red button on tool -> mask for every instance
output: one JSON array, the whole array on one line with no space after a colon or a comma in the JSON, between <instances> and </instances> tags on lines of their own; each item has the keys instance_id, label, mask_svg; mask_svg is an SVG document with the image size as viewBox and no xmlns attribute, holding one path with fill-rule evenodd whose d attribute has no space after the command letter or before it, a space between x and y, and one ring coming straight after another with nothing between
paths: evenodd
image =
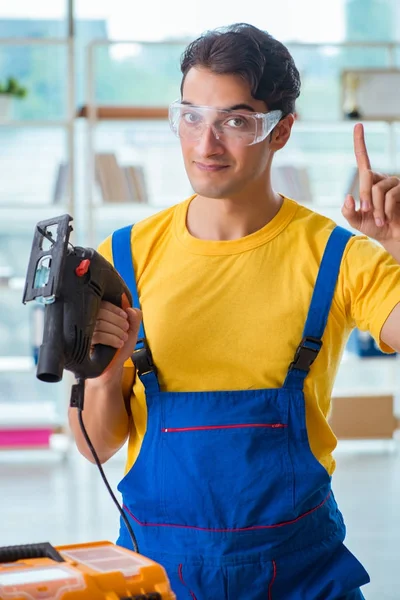
<instances>
[{"instance_id":1,"label":"red button on tool","mask_svg":"<svg viewBox=\"0 0 400 600\"><path fill-rule=\"evenodd\" d=\"M90 265L90 261L89 259L85 259L81 261L81 262L75 270L76 275L79 277L81 277L87 273Z\"/></svg>"}]
</instances>

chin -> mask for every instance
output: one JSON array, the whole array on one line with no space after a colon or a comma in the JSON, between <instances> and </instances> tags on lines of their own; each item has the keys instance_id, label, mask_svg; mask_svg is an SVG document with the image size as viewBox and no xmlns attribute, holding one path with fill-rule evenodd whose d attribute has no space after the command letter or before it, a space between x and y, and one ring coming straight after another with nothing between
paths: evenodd
<instances>
[{"instance_id":1,"label":"chin","mask_svg":"<svg viewBox=\"0 0 400 600\"><path fill-rule=\"evenodd\" d=\"M190 181L192 188L197 195L204 197L217 199L227 197L232 194L233 191L232 186L222 186L206 184L198 182Z\"/></svg>"},{"instance_id":2,"label":"chin","mask_svg":"<svg viewBox=\"0 0 400 600\"><path fill-rule=\"evenodd\" d=\"M196 195L197 193L197 195L205 198L216 199L223 197L223 194L217 190L216 190L205 189L197 187L193 189Z\"/></svg>"}]
</instances>

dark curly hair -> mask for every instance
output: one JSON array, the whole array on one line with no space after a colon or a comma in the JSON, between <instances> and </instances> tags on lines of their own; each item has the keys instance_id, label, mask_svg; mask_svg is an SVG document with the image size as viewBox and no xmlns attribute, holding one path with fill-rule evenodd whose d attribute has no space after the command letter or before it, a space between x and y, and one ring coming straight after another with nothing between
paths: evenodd
<instances>
[{"instance_id":1,"label":"dark curly hair","mask_svg":"<svg viewBox=\"0 0 400 600\"><path fill-rule=\"evenodd\" d=\"M265 102L269 110L279 109L283 112L283 116L295 112L295 102L300 93L300 76L293 59L287 48L268 33L246 23L238 23L229 26L208 31L188 45L181 58L181 70L182 74L181 93L187 72L193 67L203 67L209 69L216 74L226 74L239 75L249 84L253 98Z\"/></svg>"}]
</instances>

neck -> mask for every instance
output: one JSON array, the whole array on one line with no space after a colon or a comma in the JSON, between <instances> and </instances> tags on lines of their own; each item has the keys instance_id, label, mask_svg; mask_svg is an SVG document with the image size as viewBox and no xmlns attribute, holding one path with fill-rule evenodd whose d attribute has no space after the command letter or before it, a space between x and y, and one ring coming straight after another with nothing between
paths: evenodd
<instances>
[{"instance_id":1,"label":"neck","mask_svg":"<svg viewBox=\"0 0 400 600\"><path fill-rule=\"evenodd\" d=\"M247 236L259 230L266 225L275 217L283 203L282 197L270 188L262 194L247 195L246 197L215 199L197 195L190 203L187 216L187 227L191 235L199 239L220 241L233 240Z\"/></svg>"}]
</instances>

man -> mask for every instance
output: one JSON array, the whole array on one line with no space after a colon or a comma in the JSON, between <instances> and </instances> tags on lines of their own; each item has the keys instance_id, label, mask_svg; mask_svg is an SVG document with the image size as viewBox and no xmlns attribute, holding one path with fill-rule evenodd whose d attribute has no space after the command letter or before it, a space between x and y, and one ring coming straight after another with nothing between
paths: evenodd
<instances>
[{"instance_id":1,"label":"man","mask_svg":"<svg viewBox=\"0 0 400 600\"><path fill-rule=\"evenodd\" d=\"M190 44L183 55L181 97L170 109L171 128L180 138L186 170L196 195L111 237L99 249L117 267L138 297L135 308L125 310L103 303L92 342L120 348L118 358L100 378L87 382L84 417L87 429L103 463L129 439L127 473L120 485L126 511L138 539L140 552L164 565L178 599L356 600L363 597L359 588L370 580L366 571L344 545L345 528L331 488L336 440L327 421L334 378L348 334L356 326L370 331L384 351L400 350L400 180L371 171L361 124L354 129L355 152L360 178L361 209L357 209L353 197L347 197L342 214L364 236L352 236L334 223L272 190L270 175L273 156L289 141L300 84L299 74L287 49L266 33L243 23L205 34ZM72 408L70 420L80 451L91 460ZM122 522L119 543L129 547L130 541ZM365 236L381 241L382 248ZM137 373L130 359L133 350Z\"/></svg>"}]
</instances>

